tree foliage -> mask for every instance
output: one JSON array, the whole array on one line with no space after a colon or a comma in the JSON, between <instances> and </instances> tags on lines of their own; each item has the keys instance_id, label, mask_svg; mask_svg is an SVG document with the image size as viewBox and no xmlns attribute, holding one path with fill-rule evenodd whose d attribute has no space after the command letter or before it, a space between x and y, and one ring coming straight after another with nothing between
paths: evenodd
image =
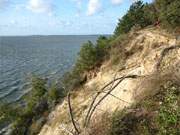
<instances>
[{"instance_id":1,"label":"tree foliage","mask_svg":"<svg viewBox=\"0 0 180 135\"><path fill-rule=\"evenodd\" d=\"M151 18L148 17L146 11L147 13L148 8L149 8L147 4L143 4L143 2L142 1L138 1L134 3L130 6L130 8L127 13L128 14L126 14L121 18L123 19L120 19L118 24L115 30L115 35L118 35L126 33L130 31L133 26L137 25L143 28L144 27L145 27L151 24L152 22Z\"/></svg>"},{"instance_id":2,"label":"tree foliage","mask_svg":"<svg viewBox=\"0 0 180 135\"><path fill-rule=\"evenodd\" d=\"M105 36L100 36L97 40L96 49L97 55L97 59L98 61L102 61L104 58L105 57L108 55L108 50L110 46L109 45L109 39Z\"/></svg>"},{"instance_id":3,"label":"tree foliage","mask_svg":"<svg viewBox=\"0 0 180 135\"><path fill-rule=\"evenodd\" d=\"M81 48L80 53L79 51L79 56L76 64L76 68L81 71L86 70L87 70L91 69L94 65L96 61L96 51L95 47L91 41L88 41L88 42L84 44Z\"/></svg>"},{"instance_id":4,"label":"tree foliage","mask_svg":"<svg viewBox=\"0 0 180 135\"><path fill-rule=\"evenodd\" d=\"M178 0L156 0L155 3L156 9L158 13L159 17L159 19L163 24L163 25L167 27L167 26L170 27L174 28L180 25L180 1Z\"/></svg>"},{"instance_id":5,"label":"tree foliage","mask_svg":"<svg viewBox=\"0 0 180 135\"><path fill-rule=\"evenodd\" d=\"M60 86L59 88L57 84L53 84L50 89L48 93L48 97L51 102L58 102L58 100L63 98L65 95L65 90Z\"/></svg>"},{"instance_id":6,"label":"tree foliage","mask_svg":"<svg viewBox=\"0 0 180 135\"><path fill-rule=\"evenodd\" d=\"M46 80L38 77L33 77L32 80L32 89L29 94L25 97L24 98L25 102L25 106L24 107L20 106L14 106L10 104L6 104L0 105L0 124L2 123L7 124L12 122L12 130L11 134L14 135L33 134L32 130L33 131L35 130L37 132L41 128L35 129L33 129L32 123L38 127L42 127L42 122L45 122L45 118L46 119L43 115L44 113L49 111L50 107L54 106L57 102L58 100L63 98L64 96L64 89L62 89L57 85L53 85L49 88Z\"/></svg>"},{"instance_id":7,"label":"tree foliage","mask_svg":"<svg viewBox=\"0 0 180 135\"><path fill-rule=\"evenodd\" d=\"M180 14L179 16L180 10L180 1L178 0L156 0L152 3L148 4L147 3L145 4L140 0L131 5L130 8L126 14L120 19L119 18L119 22L114 32L116 36L120 35L121 34L128 33L134 25L135 26L139 26L142 28L146 27L146 26L154 24L159 21L160 21L160 24L166 28L175 28L180 26Z\"/></svg>"}]
</instances>

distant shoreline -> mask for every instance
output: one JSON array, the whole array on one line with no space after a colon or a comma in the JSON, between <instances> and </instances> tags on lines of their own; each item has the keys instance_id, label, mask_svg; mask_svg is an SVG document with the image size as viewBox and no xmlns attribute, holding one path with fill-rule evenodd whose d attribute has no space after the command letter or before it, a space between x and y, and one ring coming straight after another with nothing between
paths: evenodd
<instances>
[{"instance_id":1,"label":"distant shoreline","mask_svg":"<svg viewBox=\"0 0 180 135\"><path fill-rule=\"evenodd\" d=\"M78 35L74 34L76 35L71 34L73 35L0 35L0 37L9 37L7 38L12 37L51 37L55 36L53 37L62 36L100 36L101 35L106 36L110 36L113 34L88 34L80 35L82 34Z\"/></svg>"}]
</instances>

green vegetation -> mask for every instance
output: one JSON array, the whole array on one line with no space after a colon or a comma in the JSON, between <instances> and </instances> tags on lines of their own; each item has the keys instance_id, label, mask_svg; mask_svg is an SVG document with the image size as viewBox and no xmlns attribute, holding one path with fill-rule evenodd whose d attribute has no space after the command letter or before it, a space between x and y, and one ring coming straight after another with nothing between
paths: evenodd
<instances>
[{"instance_id":1,"label":"green vegetation","mask_svg":"<svg viewBox=\"0 0 180 135\"><path fill-rule=\"evenodd\" d=\"M179 8L180 4L179 0L163 1L165 0L155 0L153 3L149 4L145 3L145 4L141 1L134 2L130 7L130 8L126 14L120 19L118 24L113 35L110 37L100 36L97 40L96 44L93 44L93 43L89 41L83 45L80 51L75 65L72 71L68 73L64 76L64 79L63 84L65 89L70 90L74 89L82 85L82 83L87 79L84 77L84 73L99 67L105 61L109 59L111 60L111 64L114 65L119 64L120 68L123 68L123 66L127 57L133 54L133 50L130 52L126 52L125 47L125 46L129 41L129 37L130 39L128 32L132 29L140 29L146 27L150 25L159 25L168 29L173 29L171 28L179 27L180 23L179 14L180 13Z\"/></svg>"},{"instance_id":2,"label":"green vegetation","mask_svg":"<svg viewBox=\"0 0 180 135\"><path fill-rule=\"evenodd\" d=\"M135 106L128 109L124 109L123 111L116 111L112 116L108 114L102 116L102 118L97 118L97 121L93 123L91 129L90 134L102 135L155 135L176 135L180 134L180 129L179 131L180 123L180 86L176 84L168 82L166 85L162 86L161 90L155 95L144 100ZM133 36L129 32L132 30L141 29L146 27L150 25L153 25L158 28L160 27L164 28L168 30L180 28L180 20L179 16L180 10L180 0L156 0L150 4L144 4L141 0L133 3L127 13L120 19L113 36L101 42L102 46L108 50L103 57L110 58L111 65L117 65L118 63L118 68L123 69L127 58L139 49L143 48L134 48L130 51L125 50L125 46ZM103 48L98 50L104 52Z\"/></svg>"},{"instance_id":3,"label":"green vegetation","mask_svg":"<svg viewBox=\"0 0 180 135\"><path fill-rule=\"evenodd\" d=\"M149 25L159 25L164 28L171 29L179 28L180 24L180 19L179 15L180 11L180 0L156 0L150 4L144 4L141 0L133 3L127 13L120 19L113 36L110 37L100 36L95 44L89 41L83 45L79 53L76 63L71 72L65 73L58 85L56 84L49 87L47 84L46 80L36 77L32 79L32 90L27 98L25 107L21 108L6 104L0 106L0 123L4 123L7 124L13 122L12 130L12 134L18 135L27 134L34 135L32 134L37 134L46 120L49 112L54 106L64 98L69 90L76 90L76 88L81 86L87 79L84 74L89 71L98 68L106 60L110 59L112 65L120 64L119 68L123 68L126 58L132 54L134 50L126 53L125 46L129 41L130 38L128 33L131 29L138 28L143 28ZM110 123L111 127L105 127L108 123L102 119L103 123L99 128L95 128L92 134L96 134L98 129L98 135L101 135L101 130L104 126L106 130L102 130L104 135L108 130L110 135L132 134L135 135L147 135L151 134L170 135L180 134L179 128L180 124L179 92L180 90L179 86L175 85L171 85L167 87L164 87L158 94L151 98L144 101L135 107L133 112L116 112L110 121L109 115L107 119Z\"/></svg>"},{"instance_id":4,"label":"green vegetation","mask_svg":"<svg viewBox=\"0 0 180 135\"><path fill-rule=\"evenodd\" d=\"M128 109L123 112L115 112L113 115L111 123L111 127L109 135L125 135L123 134L132 135L130 134L137 135L149 135L153 134L160 135L178 135L180 132L179 128L180 124L180 86L170 83L165 84L158 93L152 97L146 99L138 104L133 108L132 107L130 112Z\"/></svg>"},{"instance_id":5,"label":"green vegetation","mask_svg":"<svg viewBox=\"0 0 180 135\"><path fill-rule=\"evenodd\" d=\"M109 41L110 43L111 39L108 39L108 38L104 36L100 36L97 40L96 49L98 61L99 63L103 61L104 60L106 60L109 56L108 57L109 54L108 52L110 47Z\"/></svg>"},{"instance_id":6,"label":"green vegetation","mask_svg":"<svg viewBox=\"0 0 180 135\"><path fill-rule=\"evenodd\" d=\"M8 124L12 122L18 117L20 112L19 111L17 108L13 107L8 104L1 104L0 107L0 128L2 125L2 128L4 124Z\"/></svg>"},{"instance_id":7,"label":"green vegetation","mask_svg":"<svg viewBox=\"0 0 180 135\"><path fill-rule=\"evenodd\" d=\"M85 78L84 73L94 69L95 68L99 67L104 60L109 57L109 53L108 49L111 47L109 45L110 39L104 36L100 36L98 39L96 44L94 45L91 41L87 41L89 42L83 44L80 51L75 65L71 72L67 72L66 75L65 73L61 82L62 87L66 89L67 90L73 90L78 87L80 87L86 80L86 76Z\"/></svg>"},{"instance_id":8,"label":"green vegetation","mask_svg":"<svg viewBox=\"0 0 180 135\"><path fill-rule=\"evenodd\" d=\"M100 36L97 40L97 43L95 45L90 41L89 41L82 46L80 52L79 51L79 56L76 63L75 70L79 70L77 71L82 72L87 71L92 69L101 63L108 54L109 43L109 39L108 38L104 36Z\"/></svg>"},{"instance_id":9,"label":"green vegetation","mask_svg":"<svg viewBox=\"0 0 180 135\"><path fill-rule=\"evenodd\" d=\"M58 100L61 99L65 97L66 93L64 89L56 84L53 84L48 92L48 100L54 104L55 104L60 101Z\"/></svg>"},{"instance_id":10,"label":"green vegetation","mask_svg":"<svg viewBox=\"0 0 180 135\"><path fill-rule=\"evenodd\" d=\"M154 96L148 97L142 101L135 105L120 111L116 111L112 114L105 113L101 116L96 118L96 121L92 124L90 132L90 135L179 135L180 133L180 128L179 130L180 122L180 86L175 83L169 82L166 83L166 84L162 86L158 92Z\"/></svg>"},{"instance_id":11,"label":"green vegetation","mask_svg":"<svg viewBox=\"0 0 180 135\"><path fill-rule=\"evenodd\" d=\"M96 50L94 45L93 45L91 41L88 41L88 42L84 44L81 48L80 53L79 51L79 56L76 64L76 68L80 71L82 71L92 69L96 62L96 58L97 58L96 54Z\"/></svg>"},{"instance_id":12,"label":"green vegetation","mask_svg":"<svg viewBox=\"0 0 180 135\"><path fill-rule=\"evenodd\" d=\"M180 7L180 1L178 0L154 0L156 1L151 4L143 4L143 2L142 1L138 1L132 4L130 8L126 14L120 19L118 24L115 30L115 35L117 36L121 34L127 33L134 27L139 26L142 28L143 28L149 25L153 25L157 23L161 23L158 25L160 25L166 28L174 28L179 27L180 23L179 15L180 11L179 5Z\"/></svg>"},{"instance_id":13,"label":"green vegetation","mask_svg":"<svg viewBox=\"0 0 180 135\"><path fill-rule=\"evenodd\" d=\"M46 121L48 114L53 107L64 98L65 94L65 90L61 88L56 85L52 85L51 87L47 87L47 82L43 79L37 77L33 77L32 80L32 89L29 95L26 97L25 102L26 103L25 107L18 107L17 105L16 109L13 105L9 104L5 104L0 107L0 114L1 118L0 119L0 123L2 123L7 124L12 122L12 135L19 135L28 134L33 135L38 133L43 125Z\"/></svg>"},{"instance_id":14,"label":"green vegetation","mask_svg":"<svg viewBox=\"0 0 180 135\"><path fill-rule=\"evenodd\" d=\"M147 16L147 3L145 6L142 1L138 1L131 5L131 6L126 15L123 16L122 19L119 20L118 26L117 26L115 31L115 35L119 35L121 34L128 33L134 25L135 26L140 26L142 28L152 24L152 22L151 18Z\"/></svg>"},{"instance_id":15,"label":"green vegetation","mask_svg":"<svg viewBox=\"0 0 180 135\"><path fill-rule=\"evenodd\" d=\"M180 23L180 18L179 16L180 10L179 6L180 8L180 1L178 0L156 0L155 3L155 7L156 7L159 19L162 23L165 26L163 27L167 27L174 28L179 27Z\"/></svg>"}]
</instances>

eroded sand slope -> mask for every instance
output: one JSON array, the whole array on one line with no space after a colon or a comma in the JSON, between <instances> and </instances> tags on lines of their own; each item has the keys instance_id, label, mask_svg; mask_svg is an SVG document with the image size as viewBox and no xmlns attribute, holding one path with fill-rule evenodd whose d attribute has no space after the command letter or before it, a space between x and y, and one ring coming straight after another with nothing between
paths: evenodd
<instances>
[{"instance_id":1,"label":"eroded sand slope","mask_svg":"<svg viewBox=\"0 0 180 135\"><path fill-rule=\"evenodd\" d=\"M162 59L162 53L164 49L169 47L174 46L179 44L175 37L172 36L163 31L151 29L145 29L132 34L130 41L126 46L126 51L133 51L134 53L130 56L127 59L123 69L119 69L118 66L113 67L109 66L108 62L104 63L97 74L97 76L91 79L81 88L77 91L73 93L72 98L72 102L73 112L79 126L84 122L84 118L90 104L94 95L106 84L115 78L128 75L137 75L139 78L131 79L125 79L112 91L111 95L107 96L97 107L93 116L94 117L97 115L101 115L102 112L107 112L111 113L117 109L122 109L131 105L137 101L143 99L143 97L154 93L157 88L166 78L166 76L173 75L171 76L175 78L180 76L180 48L171 49L167 51L165 57L164 55ZM49 117L49 121L44 126L41 131L39 135L65 135L72 134L68 132L73 130L69 115L67 101L68 100L64 100L64 102L56 107L56 109L51 113ZM107 93L101 93L96 102L104 95ZM157 70L157 64L160 59L161 63Z\"/></svg>"}]
</instances>

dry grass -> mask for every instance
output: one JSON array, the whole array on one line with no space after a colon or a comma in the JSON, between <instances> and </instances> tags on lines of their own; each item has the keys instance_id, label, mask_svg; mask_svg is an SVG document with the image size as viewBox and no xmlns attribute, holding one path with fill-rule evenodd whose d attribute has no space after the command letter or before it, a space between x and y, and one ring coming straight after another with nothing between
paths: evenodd
<instances>
[{"instance_id":1,"label":"dry grass","mask_svg":"<svg viewBox=\"0 0 180 135\"><path fill-rule=\"evenodd\" d=\"M170 81L176 83L180 83L180 77L179 79L180 74L178 69L180 68L176 67L176 68L172 66L170 69L169 67L167 71L166 69L166 73L163 69L163 72L161 71L154 72L153 74L143 77L139 78L140 80L138 85L137 86L136 90L134 91L134 95L133 95L136 101L137 102L138 102L145 98L145 97L155 95L161 87L162 86L167 82Z\"/></svg>"},{"instance_id":2,"label":"dry grass","mask_svg":"<svg viewBox=\"0 0 180 135\"><path fill-rule=\"evenodd\" d=\"M105 113L104 113L100 115L95 116L92 121L92 124L90 126L88 130L88 135L108 135L108 131L110 130L111 122L110 114L107 112Z\"/></svg>"}]
</instances>

